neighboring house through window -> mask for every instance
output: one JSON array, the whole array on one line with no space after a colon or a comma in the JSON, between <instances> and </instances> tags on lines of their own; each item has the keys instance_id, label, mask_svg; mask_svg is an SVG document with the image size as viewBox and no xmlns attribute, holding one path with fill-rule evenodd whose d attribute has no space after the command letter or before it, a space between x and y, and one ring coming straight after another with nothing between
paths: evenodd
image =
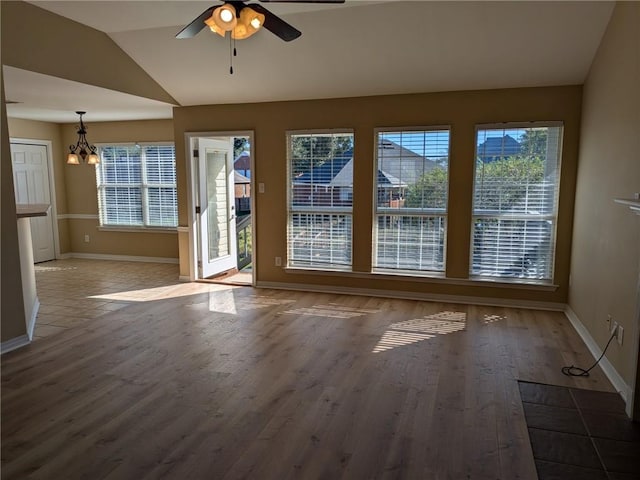
<instances>
[{"instance_id":1,"label":"neighboring house through window","mask_svg":"<svg viewBox=\"0 0 640 480\"><path fill-rule=\"evenodd\" d=\"M352 260L353 133L349 131L333 132L289 133L287 136L288 148L289 185L288 190L288 265L294 267L305 267L323 269L350 269Z\"/></svg>"},{"instance_id":2,"label":"neighboring house through window","mask_svg":"<svg viewBox=\"0 0 640 480\"><path fill-rule=\"evenodd\" d=\"M97 168L97 182L100 224L104 226L147 227L177 227L177 206L175 153L174 144L142 144L140 145L104 145L99 147L101 160Z\"/></svg>"},{"instance_id":3,"label":"neighboring house through window","mask_svg":"<svg viewBox=\"0 0 640 480\"><path fill-rule=\"evenodd\" d=\"M471 271L472 276L517 279L546 283L552 281L555 246L562 133L561 123L535 123L526 125L510 124L495 126L481 126L477 128L475 181L474 185L473 228Z\"/></svg>"},{"instance_id":4,"label":"neighboring house through window","mask_svg":"<svg viewBox=\"0 0 640 480\"><path fill-rule=\"evenodd\" d=\"M376 133L377 151L377 167L375 173L376 193L374 237L373 268L412 272L443 272L444 268L448 185L449 149L449 128L438 127L401 130L381 130Z\"/></svg>"}]
</instances>

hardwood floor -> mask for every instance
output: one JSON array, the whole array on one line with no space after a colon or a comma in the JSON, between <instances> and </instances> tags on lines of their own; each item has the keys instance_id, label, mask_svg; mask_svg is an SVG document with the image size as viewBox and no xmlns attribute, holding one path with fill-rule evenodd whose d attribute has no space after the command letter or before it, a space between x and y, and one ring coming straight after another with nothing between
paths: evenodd
<instances>
[{"instance_id":1,"label":"hardwood floor","mask_svg":"<svg viewBox=\"0 0 640 480\"><path fill-rule=\"evenodd\" d=\"M136 295L115 287L100 300L125 302L121 308L69 325L29 346L2 356L2 479L383 479L536 479L536 473L517 383L517 379L600 390L613 390L598 367L589 378L567 378L559 370L565 364L589 365L593 359L562 313L365 297L280 291L207 284L166 284ZM73 270L69 270L68 285L73 288Z\"/></svg>"}]
</instances>

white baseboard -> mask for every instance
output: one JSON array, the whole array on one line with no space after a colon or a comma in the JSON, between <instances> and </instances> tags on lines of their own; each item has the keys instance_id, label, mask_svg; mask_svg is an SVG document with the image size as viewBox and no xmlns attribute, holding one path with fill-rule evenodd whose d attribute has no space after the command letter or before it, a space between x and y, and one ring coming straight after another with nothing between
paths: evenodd
<instances>
[{"instance_id":1,"label":"white baseboard","mask_svg":"<svg viewBox=\"0 0 640 480\"><path fill-rule=\"evenodd\" d=\"M59 260L63 260L72 258L72 254L70 253L66 253L62 254L59 254L56 259Z\"/></svg>"},{"instance_id":2,"label":"white baseboard","mask_svg":"<svg viewBox=\"0 0 640 480\"><path fill-rule=\"evenodd\" d=\"M24 335L19 336L1 343L0 346L0 354L4 354L24 346L29 344L31 342L28 335L24 333Z\"/></svg>"},{"instance_id":3,"label":"white baseboard","mask_svg":"<svg viewBox=\"0 0 640 480\"><path fill-rule=\"evenodd\" d=\"M40 300L36 297L33 307L31 317L28 321L27 326L27 333L29 340L33 339L34 330L36 325L36 320L40 305Z\"/></svg>"},{"instance_id":4,"label":"white baseboard","mask_svg":"<svg viewBox=\"0 0 640 480\"><path fill-rule=\"evenodd\" d=\"M124 255L101 254L91 253L84 253L74 252L66 255L70 256L66 258L77 258L86 259L103 260L122 261L137 262L160 263L179 264L179 258L159 257L136 256Z\"/></svg>"},{"instance_id":5,"label":"white baseboard","mask_svg":"<svg viewBox=\"0 0 640 480\"><path fill-rule=\"evenodd\" d=\"M357 295L428 301L439 302L492 306L558 311L564 311L566 305L561 303L533 301L487 297L463 296L414 292L394 291L348 287L340 287L321 285L257 281L255 287L260 288L267 288L300 291L307 291L323 293Z\"/></svg>"},{"instance_id":6,"label":"white baseboard","mask_svg":"<svg viewBox=\"0 0 640 480\"><path fill-rule=\"evenodd\" d=\"M578 334L584 342L595 359L599 358L602 354L602 350L573 310L568 304L565 309L565 314ZM629 401L632 397L631 393L631 388L624 380L610 362L605 356L600 361L599 365L616 390L618 391L627 404L627 413L629 413Z\"/></svg>"}]
</instances>

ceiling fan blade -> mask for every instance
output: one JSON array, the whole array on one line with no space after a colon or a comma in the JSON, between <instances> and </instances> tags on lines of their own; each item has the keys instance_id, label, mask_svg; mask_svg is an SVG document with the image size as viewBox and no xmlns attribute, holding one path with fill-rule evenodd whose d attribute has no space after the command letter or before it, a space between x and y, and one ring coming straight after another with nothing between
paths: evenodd
<instances>
[{"instance_id":1,"label":"ceiling fan blade","mask_svg":"<svg viewBox=\"0 0 640 480\"><path fill-rule=\"evenodd\" d=\"M283 40L287 42L291 41L301 36L301 32L259 4L250 4L249 6L256 11L265 15L265 19L263 27L265 28Z\"/></svg>"},{"instance_id":2,"label":"ceiling fan blade","mask_svg":"<svg viewBox=\"0 0 640 480\"><path fill-rule=\"evenodd\" d=\"M195 19L181 30L175 37L180 39L187 38L192 38L202 30L206 25L204 22L207 18L211 17L213 10L217 7L212 6Z\"/></svg>"}]
</instances>

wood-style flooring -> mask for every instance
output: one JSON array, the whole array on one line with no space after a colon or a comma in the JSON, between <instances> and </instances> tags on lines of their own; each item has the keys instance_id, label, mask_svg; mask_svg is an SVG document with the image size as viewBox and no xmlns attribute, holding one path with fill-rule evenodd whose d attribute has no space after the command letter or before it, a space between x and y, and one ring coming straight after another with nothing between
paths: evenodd
<instances>
[{"instance_id":1,"label":"wood-style flooring","mask_svg":"<svg viewBox=\"0 0 640 480\"><path fill-rule=\"evenodd\" d=\"M517 380L612 391L611 386L598 367L589 378L568 378L559 373L563 364L590 365L594 360L562 313L367 297L281 291L208 284L179 284L166 278L149 286L126 283L146 268L162 272L165 266L72 260L53 262L51 270L66 287L57 293L84 291L82 301L104 302L102 313L67 325L21 349L2 356L1 479L243 479L536 479L536 473ZM89 287L75 283L89 272L97 283ZM67 319L64 307L51 314ZM37 276L38 286L47 284L41 271ZM108 303L123 304L116 309L103 308Z\"/></svg>"}]
</instances>

